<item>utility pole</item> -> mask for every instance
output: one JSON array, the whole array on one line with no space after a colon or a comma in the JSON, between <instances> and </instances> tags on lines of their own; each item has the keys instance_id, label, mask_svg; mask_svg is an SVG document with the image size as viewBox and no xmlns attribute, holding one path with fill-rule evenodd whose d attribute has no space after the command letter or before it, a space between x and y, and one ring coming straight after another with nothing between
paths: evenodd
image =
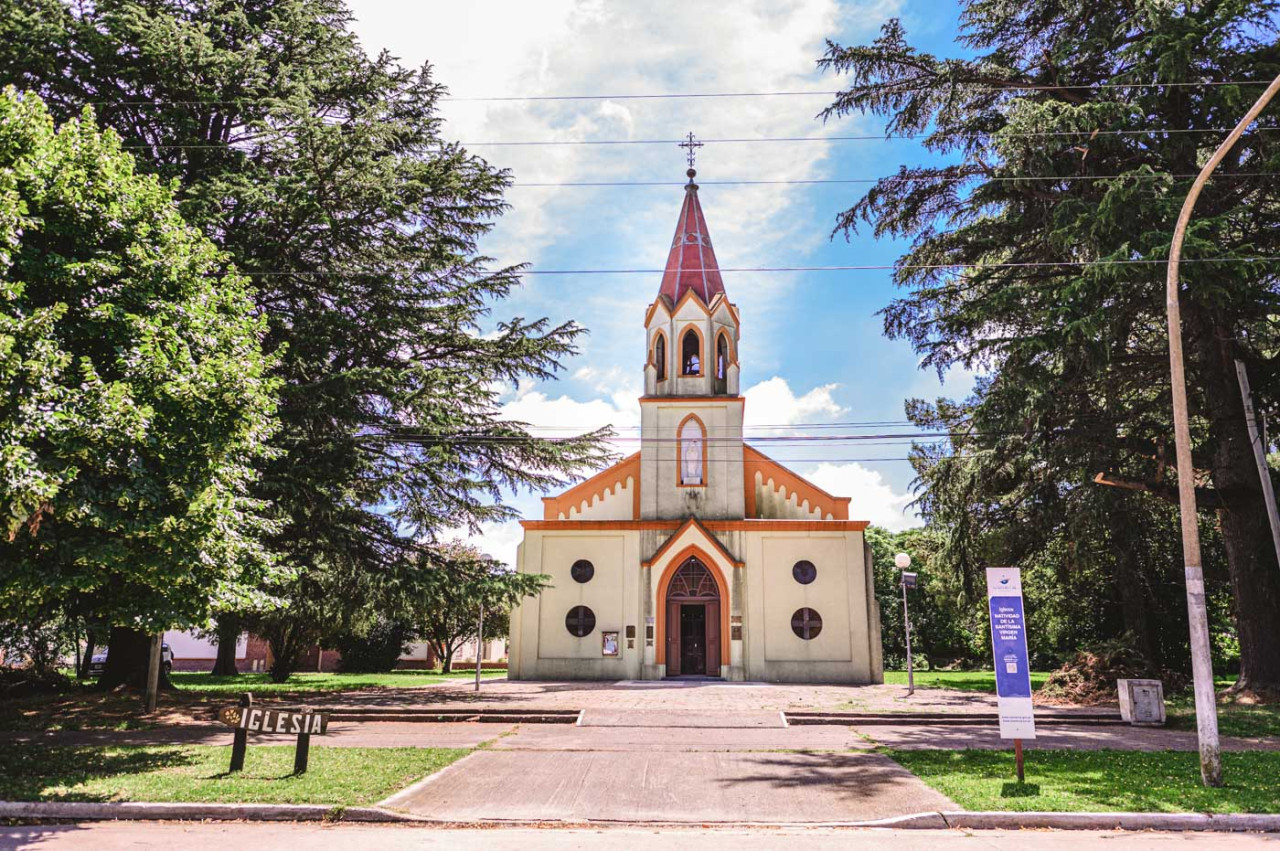
<instances>
[{"instance_id":1,"label":"utility pole","mask_svg":"<svg viewBox=\"0 0 1280 851\"><path fill-rule=\"evenodd\" d=\"M482 600L479 607L479 617L477 637L476 665L474 690L479 693L481 682L481 672L483 652L483 635L484 613L484 605Z\"/></svg>"},{"instance_id":2,"label":"utility pole","mask_svg":"<svg viewBox=\"0 0 1280 851\"><path fill-rule=\"evenodd\" d=\"M913 660L911 642L911 633L907 598L908 576L914 586L915 575L906 572L906 568L911 566L911 560L909 555L905 553L900 553L895 556L895 565L902 571L901 576L904 616L904 624L908 681L908 697L914 694L914 685Z\"/></svg>"},{"instance_id":3,"label":"utility pole","mask_svg":"<svg viewBox=\"0 0 1280 851\"><path fill-rule=\"evenodd\" d=\"M1186 230L1192 211L1205 183L1239 137L1280 89L1279 76L1268 87L1210 158L1194 181L1181 210L1174 230L1168 263L1166 295L1179 499L1185 575L1202 780L1206 786L1222 786L1221 758L1205 599L1195 491L1195 475L1192 462L1179 300L1179 262Z\"/></svg>"},{"instance_id":4,"label":"utility pole","mask_svg":"<svg viewBox=\"0 0 1280 851\"><path fill-rule=\"evenodd\" d=\"M1280 565L1280 519L1277 515L1277 507L1275 495L1266 458L1265 434L1260 434L1256 413L1253 403L1245 363L1239 357L1234 361L1240 387L1249 437L1259 474L1278 563Z\"/></svg>"}]
</instances>

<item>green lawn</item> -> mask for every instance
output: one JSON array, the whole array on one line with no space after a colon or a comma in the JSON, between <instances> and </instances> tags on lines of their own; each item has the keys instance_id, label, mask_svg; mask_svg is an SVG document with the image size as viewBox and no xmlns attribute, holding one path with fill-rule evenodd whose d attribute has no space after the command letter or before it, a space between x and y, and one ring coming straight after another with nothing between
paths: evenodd
<instances>
[{"instance_id":1,"label":"green lawn","mask_svg":"<svg viewBox=\"0 0 1280 851\"><path fill-rule=\"evenodd\" d=\"M249 746L244 772L228 775L230 748L209 746L154 747L52 747L23 744L0 749L0 799L14 801L103 801L304 803L349 806L372 804L453 762L470 751L462 749L312 747L307 774L293 777L293 746Z\"/></svg>"},{"instance_id":2,"label":"green lawn","mask_svg":"<svg viewBox=\"0 0 1280 851\"><path fill-rule=\"evenodd\" d=\"M1280 737L1280 704L1249 705L1236 703L1219 703L1218 708L1219 734L1226 736L1255 737ZM1171 729L1196 730L1196 718L1194 702L1192 696L1179 696L1167 700L1167 726Z\"/></svg>"},{"instance_id":3,"label":"green lawn","mask_svg":"<svg viewBox=\"0 0 1280 851\"><path fill-rule=\"evenodd\" d=\"M283 683L273 683L266 673L244 673L232 676L215 676L202 672L173 672L170 677L181 692L190 693L225 694L249 691L264 695L291 693L336 692L379 687L399 688L424 686L455 679L473 679L475 674L474 670L443 674L438 671L412 670L400 670L390 672L366 674L324 673L296 673ZM501 677L506 675L506 670L484 670L481 678Z\"/></svg>"},{"instance_id":4,"label":"green lawn","mask_svg":"<svg viewBox=\"0 0 1280 851\"><path fill-rule=\"evenodd\" d=\"M1025 784L1020 786L1014 779L1014 759L1011 751L962 750L922 751L886 750L882 751L965 809L1017 811L1143 811L1147 812L1280 813L1280 752L1223 753L1224 788L1210 789L1201 786L1197 753L1173 752L1025 750Z\"/></svg>"},{"instance_id":5,"label":"green lawn","mask_svg":"<svg viewBox=\"0 0 1280 851\"><path fill-rule=\"evenodd\" d=\"M994 673L990 671L916 671L914 677L916 686L920 688L943 688L967 691L995 693ZM907 673L903 671L884 671L884 681L887 685L907 685ZM1049 675L1049 672L1032 672L1030 675L1033 689L1040 689Z\"/></svg>"}]
</instances>

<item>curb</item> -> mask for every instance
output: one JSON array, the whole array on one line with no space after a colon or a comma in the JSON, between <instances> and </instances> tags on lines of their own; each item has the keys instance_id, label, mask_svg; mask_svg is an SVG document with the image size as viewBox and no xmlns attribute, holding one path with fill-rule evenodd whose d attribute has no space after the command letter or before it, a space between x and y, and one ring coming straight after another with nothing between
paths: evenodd
<instances>
[{"instance_id":1,"label":"curb","mask_svg":"<svg viewBox=\"0 0 1280 851\"><path fill-rule=\"evenodd\" d=\"M843 828L1013 830L1023 829L1165 831L1280 832L1280 814L1096 813L928 811L883 819L853 822L739 823L698 823L597 821L481 820L469 823L491 829L506 827L626 827L719 828L752 826L775 828ZM418 817L379 806L357 807L293 804L30 802L0 802L0 818L33 821L83 821L108 820L155 821L258 821L404 823L430 827L459 827L467 824Z\"/></svg>"},{"instance_id":2,"label":"curb","mask_svg":"<svg viewBox=\"0 0 1280 851\"><path fill-rule=\"evenodd\" d=\"M145 803L49 802L14 802L0 801L0 819L71 821L102 820L211 821L291 821L408 822L417 821L412 817L374 807L349 807L297 804Z\"/></svg>"}]
</instances>

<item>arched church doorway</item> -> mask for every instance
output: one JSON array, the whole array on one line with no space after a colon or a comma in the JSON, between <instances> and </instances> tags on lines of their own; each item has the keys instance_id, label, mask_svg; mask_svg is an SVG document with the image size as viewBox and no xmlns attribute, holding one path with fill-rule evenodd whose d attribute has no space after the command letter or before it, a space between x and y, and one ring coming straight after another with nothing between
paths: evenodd
<instances>
[{"instance_id":1,"label":"arched church doorway","mask_svg":"<svg viewBox=\"0 0 1280 851\"><path fill-rule=\"evenodd\" d=\"M668 583L665 603L666 613L666 676L719 676L721 655L720 614L721 599L718 586L709 568L692 555L680 567Z\"/></svg>"}]
</instances>

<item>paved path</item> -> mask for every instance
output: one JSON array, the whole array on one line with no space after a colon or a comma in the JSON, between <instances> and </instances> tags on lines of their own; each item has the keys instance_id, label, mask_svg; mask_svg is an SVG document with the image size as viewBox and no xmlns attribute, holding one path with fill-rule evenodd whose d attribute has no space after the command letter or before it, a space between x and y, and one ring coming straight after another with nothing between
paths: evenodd
<instances>
[{"instance_id":1,"label":"paved path","mask_svg":"<svg viewBox=\"0 0 1280 851\"><path fill-rule=\"evenodd\" d=\"M623 829L438 829L345 825L208 823L204 824L165 824L120 822L0 828L0 849L94 849L98 851L149 849L196 851L225 851L229 849L303 848L309 851L345 851L367 848L389 851L425 849L552 851L604 848L649 851L728 849L735 851L772 851L781 847L812 851L846 851L850 848L887 849L894 851L987 851L1032 846L1049 851L1103 847L1114 850L1194 848L1198 851L1226 851L1280 848L1280 836L1251 834L1191 834L1105 831L998 831L843 829Z\"/></svg>"},{"instance_id":2,"label":"paved path","mask_svg":"<svg viewBox=\"0 0 1280 851\"><path fill-rule=\"evenodd\" d=\"M925 810L951 810L956 805L889 759L872 753L601 751L484 751L475 752L424 783L384 803L388 807L443 821L530 820L660 821L690 823L782 823L848 821L880 818Z\"/></svg>"}]
</instances>

